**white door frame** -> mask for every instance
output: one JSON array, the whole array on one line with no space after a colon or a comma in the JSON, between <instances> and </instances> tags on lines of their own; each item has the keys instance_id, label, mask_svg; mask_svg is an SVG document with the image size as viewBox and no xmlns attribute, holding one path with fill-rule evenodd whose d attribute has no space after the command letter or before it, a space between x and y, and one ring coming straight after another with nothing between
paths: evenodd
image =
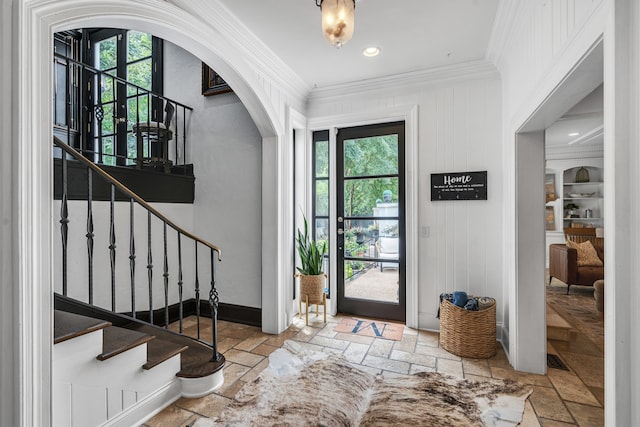
<instances>
[{"instance_id":1,"label":"white door frame","mask_svg":"<svg viewBox=\"0 0 640 427\"><path fill-rule=\"evenodd\" d=\"M330 146L330 176L336 176L335 164L336 148L336 129L401 120L405 122L405 193L406 203L405 207L406 217L406 326L413 328L418 328L418 212L418 179L419 175L418 164L418 105L409 105L364 112L312 118L308 120L309 131L329 129ZM336 246L337 224L330 220L330 295L337 295L337 257L335 251ZM335 180L330 180L329 200L335 200L336 196ZM330 312L334 315L337 311L337 298L330 298ZM335 203L331 203L330 208L330 218L336 218L337 214Z\"/></svg>"}]
</instances>

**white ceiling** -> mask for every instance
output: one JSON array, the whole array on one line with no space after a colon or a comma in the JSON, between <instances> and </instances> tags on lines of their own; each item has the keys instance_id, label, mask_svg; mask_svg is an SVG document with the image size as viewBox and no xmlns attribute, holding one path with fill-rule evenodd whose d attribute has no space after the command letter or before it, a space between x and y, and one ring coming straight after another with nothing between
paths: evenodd
<instances>
[{"instance_id":1,"label":"white ceiling","mask_svg":"<svg viewBox=\"0 0 640 427\"><path fill-rule=\"evenodd\" d=\"M602 146L604 137L603 126L604 119L603 114L603 86L601 85L593 91L555 122L545 130L545 143L547 147L560 147L570 145L577 149L586 146L593 148ZM575 133L579 135L571 135Z\"/></svg>"},{"instance_id":2,"label":"white ceiling","mask_svg":"<svg viewBox=\"0 0 640 427\"><path fill-rule=\"evenodd\" d=\"M325 41L321 31L321 13L314 0L220 0L250 31L287 64L310 86L321 87L416 71L475 60L484 59L497 10L498 0L362 0L357 3L355 13L355 29L353 39L340 49L334 48ZM363 57L362 50L370 46L378 46L382 51L376 58Z\"/></svg>"}]
</instances>

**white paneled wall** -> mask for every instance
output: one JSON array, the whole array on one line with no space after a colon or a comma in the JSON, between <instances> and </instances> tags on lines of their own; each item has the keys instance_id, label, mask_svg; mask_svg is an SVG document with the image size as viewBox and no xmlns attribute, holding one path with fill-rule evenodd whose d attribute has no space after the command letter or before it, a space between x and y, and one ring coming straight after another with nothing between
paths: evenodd
<instances>
[{"instance_id":1,"label":"white paneled wall","mask_svg":"<svg viewBox=\"0 0 640 427\"><path fill-rule=\"evenodd\" d=\"M418 105L418 165L417 182L407 184L418 188L417 212L407 212L408 216L417 216L419 240L417 257L418 271L419 327L437 329L439 325L436 316L439 293L463 290L473 294L501 297L502 248L500 244L502 231L502 181L500 127L500 82L496 72L485 72L486 78L473 73L453 79L434 81L427 77L422 80L381 90L377 89L375 83L360 91L346 89L347 95L319 93L313 95L309 108L309 120L320 120L324 117L337 115L367 117L367 112L376 113L397 107ZM430 197L430 173L476 171L488 170L488 201L449 201L431 202ZM499 308L497 321L501 324L503 313Z\"/></svg>"},{"instance_id":2,"label":"white paneled wall","mask_svg":"<svg viewBox=\"0 0 640 427\"><path fill-rule=\"evenodd\" d=\"M576 56L570 54L572 47L588 46L594 42L596 37L604 30L603 9L604 0L534 0L520 3L506 22L498 22L499 26L508 27L502 32L498 31L502 36L500 40L492 40L493 44L489 48L489 56L498 66L503 80L504 112L508 117L521 112L522 105L528 103L531 96L538 100L543 100L547 93L531 93L542 85L547 87L549 73L566 62L570 67L576 62L570 59ZM500 51L496 46L500 44L504 47Z\"/></svg>"}]
</instances>

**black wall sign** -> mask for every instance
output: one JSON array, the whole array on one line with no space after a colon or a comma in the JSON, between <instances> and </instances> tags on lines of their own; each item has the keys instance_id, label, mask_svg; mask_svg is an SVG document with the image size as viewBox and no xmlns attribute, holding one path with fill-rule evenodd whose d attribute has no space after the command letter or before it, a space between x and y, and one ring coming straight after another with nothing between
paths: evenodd
<instances>
[{"instance_id":1,"label":"black wall sign","mask_svg":"<svg viewBox=\"0 0 640 427\"><path fill-rule=\"evenodd\" d=\"M478 172L461 172L449 173L431 174L431 201L448 200L487 200L487 171L480 171Z\"/></svg>"}]
</instances>

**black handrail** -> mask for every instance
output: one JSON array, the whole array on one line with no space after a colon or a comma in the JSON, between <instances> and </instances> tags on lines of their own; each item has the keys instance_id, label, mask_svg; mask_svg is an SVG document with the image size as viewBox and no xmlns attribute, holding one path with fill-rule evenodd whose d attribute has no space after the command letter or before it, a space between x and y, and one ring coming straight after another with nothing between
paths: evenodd
<instances>
[{"instance_id":1,"label":"black handrail","mask_svg":"<svg viewBox=\"0 0 640 427\"><path fill-rule=\"evenodd\" d=\"M54 144L66 153L62 155L63 173L63 182L60 215L62 249L63 295L67 296L68 231L70 222L69 218L66 176L67 154L88 168L89 185L86 229L89 282L89 303L93 305L94 289L93 273L94 251L94 232L92 200L92 192L93 174L110 184L111 191L108 240L109 258L111 270L111 310L116 312L116 249L115 194L116 190L129 198L129 222L128 227L130 232L129 249L129 265L131 296L131 317L136 318L135 277L137 255L136 257L134 234L134 206L136 202L147 211L148 249L146 264L149 284L149 308L150 318L149 323L153 324L153 299L152 284L153 268L151 246L151 216L158 218L163 223L163 271L164 301L164 327L169 327L169 268L167 248L167 227L176 230L178 238L178 264L177 281L179 296L179 330L182 335L183 311L183 274L182 237L189 238L195 242L195 281L196 313L198 329L196 339L212 347L213 351L212 360L219 361L221 356L217 351L217 320L219 299L216 287L216 262L221 261L221 248L181 228L120 182L66 143L54 136ZM212 329L212 343L200 339L200 290L198 274L197 244L205 245L211 252L211 286L209 290L209 305L211 309Z\"/></svg>"}]
</instances>

